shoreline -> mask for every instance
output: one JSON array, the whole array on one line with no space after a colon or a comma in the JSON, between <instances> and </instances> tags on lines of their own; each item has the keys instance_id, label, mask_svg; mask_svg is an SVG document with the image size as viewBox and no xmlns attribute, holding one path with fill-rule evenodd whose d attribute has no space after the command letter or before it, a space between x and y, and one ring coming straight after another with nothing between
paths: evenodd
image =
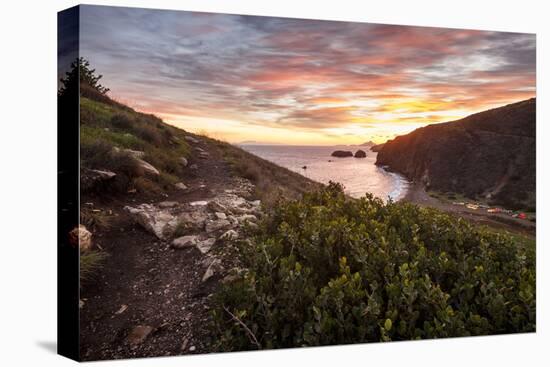
<instances>
[{"instance_id":1,"label":"shoreline","mask_svg":"<svg viewBox=\"0 0 550 367\"><path fill-rule=\"evenodd\" d=\"M530 236L535 237L536 233L536 223L529 221L511 217L507 215L498 213L488 213L484 211L470 209L463 206L459 206L451 204L430 196L420 184L410 183L406 195L398 201L411 203L426 207L430 207L459 216L467 220L476 224L484 224L491 227L499 229L505 229L514 232L524 234Z\"/></svg>"}]
</instances>

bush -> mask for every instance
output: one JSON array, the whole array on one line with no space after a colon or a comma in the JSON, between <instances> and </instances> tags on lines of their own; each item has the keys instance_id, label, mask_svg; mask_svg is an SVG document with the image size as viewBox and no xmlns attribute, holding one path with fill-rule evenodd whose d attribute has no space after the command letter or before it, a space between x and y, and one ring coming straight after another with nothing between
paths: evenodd
<instances>
[{"instance_id":1,"label":"bush","mask_svg":"<svg viewBox=\"0 0 550 367\"><path fill-rule=\"evenodd\" d=\"M223 351L433 338L535 331L535 258L533 250L517 245L512 237L493 232L432 209L401 203L385 203L369 195L359 200L346 198L340 185L330 184L326 189L305 195L302 200L280 203L262 223L252 241L240 243L241 263L248 270L238 279L223 287L215 297L213 313L213 340L217 340L215 348Z\"/></svg>"},{"instance_id":2,"label":"bush","mask_svg":"<svg viewBox=\"0 0 550 367\"><path fill-rule=\"evenodd\" d=\"M104 262L108 256L107 252L96 250L91 250L80 254L80 281L84 282L92 280L97 273L102 267Z\"/></svg>"},{"instance_id":3,"label":"bush","mask_svg":"<svg viewBox=\"0 0 550 367\"><path fill-rule=\"evenodd\" d=\"M113 116L112 117L110 121L113 126L120 129L126 130L131 128L133 124L132 120L126 115L124 114L117 114Z\"/></svg>"}]
</instances>

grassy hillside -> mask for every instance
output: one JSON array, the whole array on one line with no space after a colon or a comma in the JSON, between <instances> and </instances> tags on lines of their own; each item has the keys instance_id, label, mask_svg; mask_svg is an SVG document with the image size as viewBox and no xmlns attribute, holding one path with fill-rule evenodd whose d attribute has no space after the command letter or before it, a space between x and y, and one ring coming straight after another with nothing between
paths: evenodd
<instances>
[{"instance_id":1,"label":"grassy hillside","mask_svg":"<svg viewBox=\"0 0 550 367\"><path fill-rule=\"evenodd\" d=\"M119 195L135 190L139 193L150 196L159 195L174 189L173 185L195 175L190 168L198 153L192 149L186 138L197 136L167 124L156 116L140 113L107 97L92 90L83 90L80 109L81 117L80 135L81 143L81 166L85 169L109 170L117 174L115 182L108 190L110 195ZM252 181L256 186L256 196L267 204L276 202L280 197L295 198L307 191L320 185L298 174L264 160L228 143L203 136L199 136L201 140L207 143L209 149L218 152L233 175L243 177ZM141 159L152 165L161 173L157 176L147 175L127 149L144 153ZM182 164L182 157L188 161L188 165ZM204 177L209 180L216 177Z\"/></svg>"}]
</instances>

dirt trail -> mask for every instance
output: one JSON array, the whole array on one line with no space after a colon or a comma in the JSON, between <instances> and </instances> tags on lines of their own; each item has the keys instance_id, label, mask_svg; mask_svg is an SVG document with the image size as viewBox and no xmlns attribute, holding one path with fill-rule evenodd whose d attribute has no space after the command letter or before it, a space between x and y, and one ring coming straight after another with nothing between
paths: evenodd
<instances>
[{"instance_id":1,"label":"dirt trail","mask_svg":"<svg viewBox=\"0 0 550 367\"><path fill-rule=\"evenodd\" d=\"M164 197L145 200L137 194L120 199L103 202L98 198L83 198L83 202L93 202L95 208L105 211L111 210L113 214L109 229L101 233L94 233L94 242L110 254L95 280L84 285L81 290L81 312L80 316L81 334L80 352L82 360L112 359L208 352L204 343L206 339L205 322L208 316L207 299L219 284L219 280L215 277L205 282L201 281L205 270L203 262L204 256L197 248L175 249L135 223L123 207L147 202L151 203L167 200L183 203L211 198L232 186L232 178L230 168L224 161L220 151L213 145L202 142L190 146L206 150L210 155L208 159L201 159L198 154L192 154L188 168L196 163L197 169L189 169L189 176L184 182L188 190L175 190ZM139 342L140 337L144 337L143 341ZM140 325L145 327L134 329Z\"/></svg>"}]
</instances>

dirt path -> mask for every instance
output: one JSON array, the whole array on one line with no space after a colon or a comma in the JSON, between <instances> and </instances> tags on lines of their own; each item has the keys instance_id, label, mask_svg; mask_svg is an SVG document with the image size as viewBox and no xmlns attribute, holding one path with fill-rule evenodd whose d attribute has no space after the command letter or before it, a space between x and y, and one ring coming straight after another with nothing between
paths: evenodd
<instances>
[{"instance_id":1,"label":"dirt path","mask_svg":"<svg viewBox=\"0 0 550 367\"><path fill-rule=\"evenodd\" d=\"M520 219L511 217L505 214L493 213L488 213L482 210L475 210L464 207L466 206L455 205L448 203L442 201L429 195L423 188L418 185L411 185L407 194L402 200L410 202L424 206L431 207L460 216L475 223L484 224L492 227L505 229L514 232L519 232L531 236L535 236L536 230L536 224L530 221Z\"/></svg>"},{"instance_id":2,"label":"dirt path","mask_svg":"<svg viewBox=\"0 0 550 367\"><path fill-rule=\"evenodd\" d=\"M143 203L144 199L136 194L120 199L103 202L98 198L83 198L82 202L92 202L95 208L112 212L110 227L105 231L94 234L95 243L110 255L96 278L82 287L80 323L81 327L81 358L85 360L112 359L208 352L204 343L207 339L205 329L208 316L208 298L219 285L219 280L215 277L205 282L201 281L205 270L204 255L196 248L175 249L135 223L123 207ZM191 146L208 151L209 159L201 159L197 153L189 162L189 168L196 163L197 169L189 169L189 177L184 181L189 190L176 190L163 197L150 197L145 201L151 203L167 200L184 203L211 198L231 187L233 180L230 169L216 147L201 142Z\"/></svg>"}]
</instances>

